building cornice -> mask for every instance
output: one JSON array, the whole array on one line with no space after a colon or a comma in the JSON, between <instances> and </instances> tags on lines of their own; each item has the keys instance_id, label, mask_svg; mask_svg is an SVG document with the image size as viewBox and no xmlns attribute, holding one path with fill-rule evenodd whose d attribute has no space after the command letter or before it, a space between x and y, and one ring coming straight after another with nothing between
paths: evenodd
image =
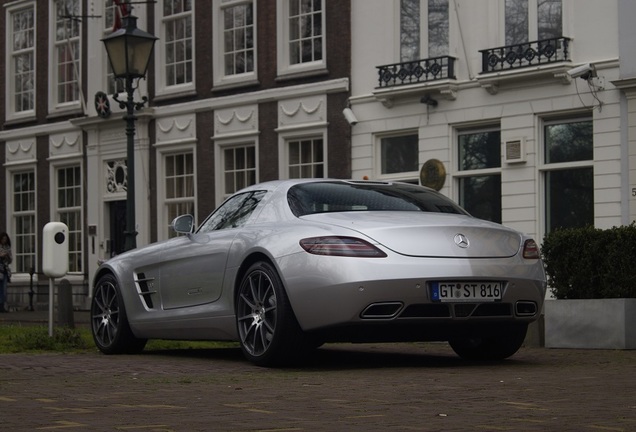
<instances>
[{"instance_id":1,"label":"building cornice","mask_svg":"<svg viewBox=\"0 0 636 432\"><path fill-rule=\"evenodd\" d=\"M45 136L55 133L61 133L73 130L77 130L77 127L72 124L72 121L64 121L62 122L50 123L39 125L0 131L0 141L5 141L19 139L26 137Z\"/></svg>"},{"instance_id":2,"label":"building cornice","mask_svg":"<svg viewBox=\"0 0 636 432\"><path fill-rule=\"evenodd\" d=\"M343 92L348 92L350 87L348 78L342 78L309 84L270 89L227 96L201 99L195 101L177 104L158 107L154 107L154 113L156 117L172 116L192 112L197 112L221 109L257 103L271 102L290 98L305 97L320 94L325 94Z\"/></svg>"}]
</instances>

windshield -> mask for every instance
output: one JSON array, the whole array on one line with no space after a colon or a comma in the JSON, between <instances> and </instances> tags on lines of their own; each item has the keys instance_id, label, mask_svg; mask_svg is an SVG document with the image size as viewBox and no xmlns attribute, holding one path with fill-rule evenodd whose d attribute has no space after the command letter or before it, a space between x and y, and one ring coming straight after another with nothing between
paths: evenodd
<instances>
[{"instance_id":1,"label":"windshield","mask_svg":"<svg viewBox=\"0 0 636 432\"><path fill-rule=\"evenodd\" d=\"M443 213L467 214L463 209L446 197L441 194L429 189L414 185L398 183L348 182L317 182L301 184L292 187L288 192L288 202L293 213L298 217L310 214L329 212L362 211L409 211Z\"/></svg>"}]
</instances>

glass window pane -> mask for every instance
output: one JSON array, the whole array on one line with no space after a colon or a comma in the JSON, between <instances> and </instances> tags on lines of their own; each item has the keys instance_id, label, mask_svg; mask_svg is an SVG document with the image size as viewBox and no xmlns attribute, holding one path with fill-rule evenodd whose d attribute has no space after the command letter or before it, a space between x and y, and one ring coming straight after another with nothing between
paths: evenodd
<instances>
[{"instance_id":1,"label":"glass window pane","mask_svg":"<svg viewBox=\"0 0 636 432\"><path fill-rule=\"evenodd\" d=\"M562 0L542 0L538 2L538 8L537 12L538 16L538 36L539 40L562 37Z\"/></svg>"},{"instance_id":2,"label":"glass window pane","mask_svg":"<svg viewBox=\"0 0 636 432\"><path fill-rule=\"evenodd\" d=\"M419 164L419 160L418 135L407 135L401 136L382 138L381 143L381 174L390 174L406 172L413 172L418 170Z\"/></svg>"},{"instance_id":3,"label":"glass window pane","mask_svg":"<svg viewBox=\"0 0 636 432\"><path fill-rule=\"evenodd\" d=\"M546 163L555 163L588 160L593 160L593 125L591 120L589 121L584 121L549 125L545 126L545 147Z\"/></svg>"},{"instance_id":4,"label":"glass window pane","mask_svg":"<svg viewBox=\"0 0 636 432\"><path fill-rule=\"evenodd\" d=\"M322 59L322 22L321 1L303 1L299 4L297 0L290 2L290 14L288 19L289 39L289 58L290 64L295 64L311 62Z\"/></svg>"},{"instance_id":5,"label":"glass window pane","mask_svg":"<svg viewBox=\"0 0 636 432\"><path fill-rule=\"evenodd\" d=\"M289 147L289 161L290 165L296 165L300 163L300 143L298 142L290 142Z\"/></svg>"},{"instance_id":6,"label":"glass window pane","mask_svg":"<svg viewBox=\"0 0 636 432\"><path fill-rule=\"evenodd\" d=\"M546 173L546 223L548 231L560 228L575 228L594 224L593 176L593 167L587 167L574 169L550 171Z\"/></svg>"},{"instance_id":7,"label":"glass window pane","mask_svg":"<svg viewBox=\"0 0 636 432\"><path fill-rule=\"evenodd\" d=\"M500 131L491 131L468 133L461 133L459 136L459 170L470 170L501 167L501 154Z\"/></svg>"},{"instance_id":8,"label":"glass window pane","mask_svg":"<svg viewBox=\"0 0 636 432\"><path fill-rule=\"evenodd\" d=\"M449 7L448 0L428 0L428 58L443 56L449 55Z\"/></svg>"},{"instance_id":9,"label":"glass window pane","mask_svg":"<svg viewBox=\"0 0 636 432\"><path fill-rule=\"evenodd\" d=\"M401 62L411 61L416 60L421 58L420 53L420 0L400 0L400 56Z\"/></svg>"},{"instance_id":10,"label":"glass window pane","mask_svg":"<svg viewBox=\"0 0 636 432\"><path fill-rule=\"evenodd\" d=\"M505 45L514 45L528 42L529 35L528 0L505 0Z\"/></svg>"}]
</instances>

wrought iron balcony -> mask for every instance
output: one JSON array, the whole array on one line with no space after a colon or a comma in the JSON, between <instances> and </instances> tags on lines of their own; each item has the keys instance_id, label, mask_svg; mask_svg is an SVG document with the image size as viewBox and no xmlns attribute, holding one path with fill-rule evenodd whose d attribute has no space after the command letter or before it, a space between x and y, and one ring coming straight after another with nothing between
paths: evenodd
<instances>
[{"instance_id":1,"label":"wrought iron balcony","mask_svg":"<svg viewBox=\"0 0 636 432\"><path fill-rule=\"evenodd\" d=\"M455 79L454 64L456 59L448 56L432 58L379 66L378 65L379 85L380 88L397 86L434 81L444 79Z\"/></svg>"},{"instance_id":2,"label":"wrought iron balcony","mask_svg":"<svg viewBox=\"0 0 636 432\"><path fill-rule=\"evenodd\" d=\"M486 73L503 71L568 61L569 59L569 45L570 39L565 37L559 37L557 38L547 39L519 44L481 50L482 56L482 73Z\"/></svg>"}]
</instances>

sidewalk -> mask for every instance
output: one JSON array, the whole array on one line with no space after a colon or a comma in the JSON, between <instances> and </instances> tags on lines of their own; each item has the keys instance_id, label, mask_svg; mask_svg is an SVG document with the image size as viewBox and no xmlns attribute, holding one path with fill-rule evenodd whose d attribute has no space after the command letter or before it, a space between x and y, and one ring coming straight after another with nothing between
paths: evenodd
<instances>
[{"instance_id":1,"label":"sidewalk","mask_svg":"<svg viewBox=\"0 0 636 432\"><path fill-rule=\"evenodd\" d=\"M19 311L12 311L8 313L0 313L0 325L14 325L18 326L37 325L48 326L49 322L49 310L37 310L35 311L21 310ZM90 312L87 310L83 310L79 311L73 311L73 323L75 327L82 327L90 325ZM53 324L58 326L61 321L58 316L58 310L53 310Z\"/></svg>"}]
</instances>

